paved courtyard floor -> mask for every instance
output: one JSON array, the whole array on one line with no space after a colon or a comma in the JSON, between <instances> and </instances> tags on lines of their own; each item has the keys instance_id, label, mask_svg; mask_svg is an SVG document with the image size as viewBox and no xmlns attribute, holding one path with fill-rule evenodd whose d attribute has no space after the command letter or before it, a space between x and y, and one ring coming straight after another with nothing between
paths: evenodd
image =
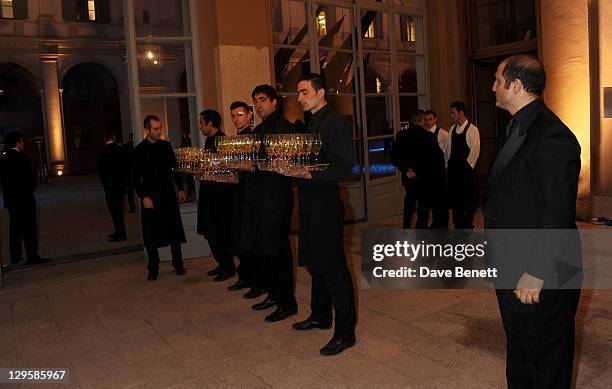
<instances>
[{"instance_id":1,"label":"paved courtyard floor","mask_svg":"<svg viewBox=\"0 0 612 389\"><path fill-rule=\"evenodd\" d=\"M357 345L336 357L321 357L317 351L331 338L331 331L299 333L291 329L291 323L309 316L309 275L302 269L297 270L297 296L300 309L298 315L278 323L265 323L265 313L250 310L251 301L244 300L241 292L229 292L225 288L233 282L215 283L204 273L214 266L211 257L186 261L187 275L182 277L175 276L169 263L164 263L158 282L147 282L142 252L133 252L115 256L41 267L35 270L7 274L0 295L0 367L70 368L70 385L56 385L61 388L496 388L505 387L505 341L493 290L357 290L358 312ZM577 322L576 388L610 388L612 384L612 290L585 291L582 296ZM347 226L345 236L353 275L357 281L360 275L360 232L365 228L399 225L399 218L375 223L364 223Z\"/></svg>"}]
</instances>

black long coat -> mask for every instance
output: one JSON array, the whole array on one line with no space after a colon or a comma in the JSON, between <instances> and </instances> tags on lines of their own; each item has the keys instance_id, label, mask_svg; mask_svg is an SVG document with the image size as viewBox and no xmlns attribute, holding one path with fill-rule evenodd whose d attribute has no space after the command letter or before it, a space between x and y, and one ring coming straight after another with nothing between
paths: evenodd
<instances>
[{"instance_id":1,"label":"black long coat","mask_svg":"<svg viewBox=\"0 0 612 389\"><path fill-rule=\"evenodd\" d=\"M331 271L337 266L343 266L346 260L344 250L343 230L344 226L344 206L339 194L338 181L346 178L350 175L354 160L351 123L337 114L326 106L315 113L312 118L314 122L314 132L319 133L322 141L322 146L319 159L323 163L330 163L329 168L323 171L311 173L312 180L298 180L299 214L298 260L299 266L306 266L309 271L320 273Z\"/></svg>"},{"instance_id":2,"label":"black long coat","mask_svg":"<svg viewBox=\"0 0 612 389\"><path fill-rule=\"evenodd\" d=\"M485 229L490 230L513 230L511 244L504 250L513 250L517 247L522 246L527 250L518 255L512 255L511 262L493 263L505 271L505 279L512 278L510 283L513 288L524 271L545 281L544 288L560 286L576 274L574 270L581 269L580 245L575 222L575 211L579 177L581 165L580 156L580 145L571 130L539 99L517 113L519 126L501 149L490 172L487 188L487 197L484 209ZM538 229L537 239L528 231ZM508 255L502 259L511 259Z\"/></svg>"},{"instance_id":3,"label":"black long coat","mask_svg":"<svg viewBox=\"0 0 612 389\"><path fill-rule=\"evenodd\" d=\"M233 198L236 185L227 183L220 183L208 181L201 181L198 202L197 233L204 236L208 240L214 240L222 244L229 245L230 239L233 211ZM215 138L226 135L220 130L213 135L207 137L204 148L208 150L216 151L214 144Z\"/></svg>"},{"instance_id":4,"label":"black long coat","mask_svg":"<svg viewBox=\"0 0 612 389\"><path fill-rule=\"evenodd\" d=\"M242 254L242 251L240 247L240 239L242 227L242 221L244 206L244 202L246 187L246 174L242 172L238 172L238 177L239 181L233 190L231 231L230 238L230 250L235 254ZM253 134L253 128L249 126L241 130L238 135L248 135Z\"/></svg>"},{"instance_id":5,"label":"black long coat","mask_svg":"<svg viewBox=\"0 0 612 389\"><path fill-rule=\"evenodd\" d=\"M271 172L259 172L246 174L242 223L240 234L240 240L239 251L268 256L276 256L281 248L282 239L288 239L291 227L291 215L293 207L293 194L290 178ZM275 112L255 128L254 132L262 137L266 134L289 134L295 132L293 124L282 117L281 113ZM263 146L260 150L260 156L265 158L265 151Z\"/></svg>"},{"instance_id":6,"label":"black long coat","mask_svg":"<svg viewBox=\"0 0 612 389\"><path fill-rule=\"evenodd\" d=\"M141 217L144 243L145 247L164 247L173 242L186 242L175 186L180 190L183 190L183 185L180 175L172 171L178 164L174 152L170 143L160 139L153 143L146 138L134 148L133 173L133 178L136 192L142 201L145 197L150 197L154 205L154 209L147 209L142 205L141 210Z\"/></svg>"}]
</instances>

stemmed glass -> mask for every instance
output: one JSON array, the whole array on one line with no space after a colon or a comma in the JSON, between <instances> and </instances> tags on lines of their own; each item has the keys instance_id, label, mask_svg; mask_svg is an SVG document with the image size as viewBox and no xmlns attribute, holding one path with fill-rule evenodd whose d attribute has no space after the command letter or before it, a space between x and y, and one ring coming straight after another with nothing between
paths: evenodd
<instances>
[{"instance_id":1,"label":"stemmed glass","mask_svg":"<svg viewBox=\"0 0 612 389\"><path fill-rule=\"evenodd\" d=\"M315 135L311 145L312 152L315 156L315 166L318 162L318 156L320 152L322 147L322 143L320 138L317 133L317 135Z\"/></svg>"}]
</instances>

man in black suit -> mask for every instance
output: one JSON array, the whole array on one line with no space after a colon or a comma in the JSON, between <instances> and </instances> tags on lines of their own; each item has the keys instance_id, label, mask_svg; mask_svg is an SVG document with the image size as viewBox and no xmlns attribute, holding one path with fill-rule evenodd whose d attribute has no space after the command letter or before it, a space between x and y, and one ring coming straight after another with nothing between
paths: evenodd
<instances>
[{"instance_id":1,"label":"man in black suit","mask_svg":"<svg viewBox=\"0 0 612 389\"><path fill-rule=\"evenodd\" d=\"M267 298L260 303L253 305L253 310L263 310L277 305L276 310L264 319L269 322L279 321L297 313L297 302L295 298L292 251L290 243L291 219L293 207L293 192L290 178L269 171L260 171L253 173L248 173L246 178L242 225L240 236L240 249L257 256L258 276L268 292ZM271 85L258 85L251 94L258 116L263 120L253 131L263 140L267 134L290 134L295 132L293 124L284 118L279 110L279 98ZM266 152L262 142L259 153L260 158L266 158Z\"/></svg>"},{"instance_id":2,"label":"man in black suit","mask_svg":"<svg viewBox=\"0 0 612 389\"><path fill-rule=\"evenodd\" d=\"M5 137L6 150L1 157L0 173L2 181L4 201L4 207L9 211L9 249L12 264L16 264L22 261L22 241L23 241L27 257L27 263L33 265L48 261L39 256L38 251L37 222L36 202L34 194L37 184L30 161L24 153L24 138L19 132L10 132Z\"/></svg>"},{"instance_id":3,"label":"man in black suit","mask_svg":"<svg viewBox=\"0 0 612 389\"><path fill-rule=\"evenodd\" d=\"M99 157L98 172L100 180L104 189L106 202L108 208L111 215L114 228L114 233L109 236L109 242L118 242L127 240L124 218L124 198L126 187L126 173L125 152L115 141L115 133L107 133L105 136L105 145Z\"/></svg>"},{"instance_id":4,"label":"man in black suit","mask_svg":"<svg viewBox=\"0 0 612 389\"><path fill-rule=\"evenodd\" d=\"M571 130L546 106L541 97L545 86L546 76L542 63L536 58L528 55L517 55L505 59L498 67L493 87L498 107L508 111L513 117L506 130L504 141L491 170L487 187L488 193L485 209L485 227L493 234L502 229L501 233L515 238L495 243L496 250L511 251L517 246L525 246L526 250L509 258L496 259L505 286L496 281L496 293L507 340L507 380L509 388L570 388L572 379L576 312L580 294L580 279L581 257L575 222L575 209L580 168L580 145Z\"/></svg>"},{"instance_id":5,"label":"man in black suit","mask_svg":"<svg viewBox=\"0 0 612 389\"><path fill-rule=\"evenodd\" d=\"M298 250L299 264L306 267L312 277L311 292L311 314L306 320L292 324L293 328L300 331L331 328L332 319L332 306L335 313L335 329L333 337L320 351L321 355L329 356L338 354L355 344L356 311L353 282L347 264L344 248L343 230L344 226L344 206L340 196L338 182L350 176L354 160L352 129L350 122L340 116L327 105L325 83L320 75L315 73L303 76L298 83L298 101L304 111L312 114L308 127L310 133L319 135L322 142L320 161L331 165L324 171L298 171L295 176L303 179L298 181L299 209L299 245Z\"/></svg>"},{"instance_id":6,"label":"man in black suit","mask_svg":"<svg viewBox=\"0 0 612 389\"><path fill-rule=\"evenodd\" d=\"M233 184L208 181L201 181L198 202L198 216L197 233L204 236L207 240L213 257L217 261L218 266L206 274L215 276L213 281L218 282L224 281L234 276L236 271L232 253L230 249L231 218L232 206L231 202L235 188ZM224 132L220 129L221 117L217 111L211 110L203 110L199 116L199 128L202 135L206 136L205 149L216 153L215 141L219 137L225 137Z\"/></svg>"},{"instance_id":7,"label":"man in black suit","mask_svg":"<svg viewBox=\"0 0 612 389\"><path fill-rule=\"evenodd\" d=\"M436 152L434 146L435 136L423 127L425 123L424 111L418 110L411 115L409 128L398 132L392 148L391 160L401 173L402 183L405 189L403 224L404 229L410 228L412 217L416 208L417 216L415 228L423 229L428 227L429 211L431 199L427 197L429 185L431 187L432 172L434 168L434 159Z\"/></svg>"},{"instance_id":8,"label":"man in black suit","mask_svg":"<svg viewBox=\"0 0 612 389\"><path fill-rule=\"evenodd\" d=\"M178 166L175 154L171 145L168 141L161 139L162 131L162 122L156 115L147 115L143 123L146 134L146 138L135 147L132 174L136 192L141 200L141 222L144 245L148 258L148 281L154 281L158 279L160 258L158 248L170 245L172 256L172 264L177 275L182 276L185 272L182 256L181 244L186 242L179 206L179 202L184 202L186 198L182 180L180 174L172 170Z\"/></svg>"}]
</instances>

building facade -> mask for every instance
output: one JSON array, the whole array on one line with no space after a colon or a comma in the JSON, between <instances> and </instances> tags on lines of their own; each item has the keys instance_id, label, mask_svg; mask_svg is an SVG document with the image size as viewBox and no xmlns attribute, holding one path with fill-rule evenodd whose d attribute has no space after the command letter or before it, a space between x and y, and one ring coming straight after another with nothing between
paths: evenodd
<instances>
[{"instance_id":1,"label":"building facade","mask_svg":"<svg viewBox=\"0 0 612 389\"><path fill-rule=\"evenodd\" d=\"M482 152L478 168L482 191L507 116L495 108L491 88L494 72L501 58L516 53L532 53L542 58L549 76L545 101L573 129L581 143L583 163L578 208L580 216L612 216L612 128L605 86L612 86L612 31L604 21L612 14L612 3L601 1L505 0L491 1L467 0L154 0L1 0L0 33L0 135L17 128L32 140L31 156L52 174L93 171L104 133L110 131L125 139L132 132L136 141L142 138L142 117L150 112L161 116L168 139L176 146L188 131L194 144L203 144L196 130L197 112L207 107L221 111L226 131L232 133L228 108L233 100L250 101L252 87L264 83L274 84L282 95L284 115L292 121L306 121L296 101L297 78L305 71L323 72L327 80L330 105L353 123L356 160L351 179L342 185L349 220L375 219L401 213L403 189L389 158L391 141L415 108L437 110L442 127L450 128L449 105L454 100L466 100L482 136Z\"/></svg>"}]
</instances>

